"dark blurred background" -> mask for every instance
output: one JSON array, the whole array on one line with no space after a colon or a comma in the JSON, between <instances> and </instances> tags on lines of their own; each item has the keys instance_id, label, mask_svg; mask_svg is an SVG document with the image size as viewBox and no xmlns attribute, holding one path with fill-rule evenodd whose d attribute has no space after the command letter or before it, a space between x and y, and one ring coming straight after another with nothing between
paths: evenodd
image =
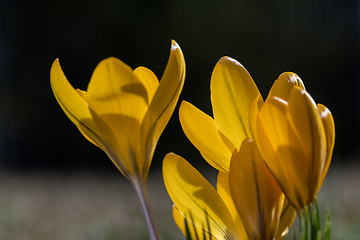
<instances>
[{"instance_id":1,"label":"dark blurred background","mask_svg":"<svg viewBox=\"0 0 360 240\"><path fill-rule=\"evenodd\" d=\"M237 1L233 0L210 0L154 1L142 0L124 1L114 0L92 1L48 1L2 0L0 4L0 169L4 172L57 172L74 173L82 171L113 173L118 172L102 151L86 141L58 106L50 87L49 79L50 67L55 58L59 58L65 74L74 87L85 90L95 66L106 57L115 56L134 68L141 65L153 70L160 79L167 62L171 39L176 39L184 52L187 68L186 81L180 100L187 100L208 114L212 114L210 99L210 79L213 68L218 60L225 55L235 58L246 67L265 97L274 81L284 70L297 73L303 80L307 89L316 101L324 104L330 109L335 119L336 129L336 139L333 164L351 164L359 160L360 118L360 78L358 72L360 60L360 1L310 0ZM177 107L158 144L151 169L160 169L163 156L170 151L180 154L198 167L204 162L198 152L185 137L179 124Z\"/></svg>"},{"instance_id":2,"label":"dark blurred background","mask_svg":"<svg viewBox=\"0 0 360 240\"><path fill-rule=\"evenodd\" d=\"M118 57L133 68L141 65L150 68L160 78L166 65L171 39L175 39L184 51L187 67L186 82L180 99L189 101L211 115L209 82L213 68L221 56L228 55L242 63L250 73L265 97L274 80L284 71L293 71L301 77L315 101L325 104L333 113L336 124L336 144L335 151L336 161L349 161L359 154L360 123L359 102L360 79L358 74L360 38L360 1L304 0L289 1L275 0L267 2L253 1L210 0L198 1L148 1L144 0L122 1L115 0L91 1L2 1L0 11L0 164L1 169L21 169L25 170L42 169L67 170L90 168L103 169L112 167L104 154L85 140L60 109L50 89L49 78L50 67L55 58L59 58L64 71L73 86L85 90L93 70L99 61L110 56ZM159 143L156 152L153 167L159 167L163 156L171 150L190 159L201 157L188 141L180 128L177 108Z\"/></svg>"}]
</instances>

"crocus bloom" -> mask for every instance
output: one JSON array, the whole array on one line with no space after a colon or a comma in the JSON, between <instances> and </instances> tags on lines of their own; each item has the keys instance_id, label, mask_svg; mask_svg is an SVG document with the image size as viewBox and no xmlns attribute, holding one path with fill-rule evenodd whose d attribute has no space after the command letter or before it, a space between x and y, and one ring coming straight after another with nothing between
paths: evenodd
<instances>
[{"instance_id":1,"label":"crocus bloom","mask_svg":"<svg viewBox=\"0 0 360 240\"><path fill-rule=\"evenodd\" d=\"M330 111L320 103L317 107L310 95L306 92L302 81L296 74L288 72L281 74L272 87L262 110L259 110L264 101L251 77L244 67L234 59L227 57L222 57L214 68L211 80L211 96L214 118L207 115L188 102L182 102L179 113L181 125L186 135L208 163L220 171L229 172L231 154L242 142L247 137L254 139L264 160L285 194L297 210L313 201L324 179L330 164L335 137L334 132L334 122Z\"/></svg>"},{"instance_id":2,"label":"crocus bloom","mask_svg":"<svg viewBox=\"0 0 360 240\"><path fill-rule=\"evenodd\" d=\"M316 105L314 101L301 84L300 86L292 87L283 95L273 95L271 91L264 104L261 98L255 103L252 109L251 126L255 141L267 165L289 200L298 212L303 208L313 202L320 188L328 170L331 160L335 137L335 130L333 117L328 109L324 106L320 104ZM295 74L286 73L287 75L282 75L275 84L289 86L288 83L298 78Z\"/></svg>"},{"instance_id":3,"label":"crocus bloom","mask_svg":"<svg viewBox=\"0 0 360 240\"><path fill-rule=\"evenodd\" d=\"M94 71L89 83L87 91L75 90L67 80L60 66L58 59L54 61L50 76L52 89L59 104L65 113L81 132L85 138L103 150L120 171L132 184L139 198L147 223L151 239L159 239L148 198L146 182L149 169L157 142L173 112L184 84L185 74L185 61L181 50L176 42L172 41L169 60L160 83L152 71L144 67L139 67L134 70L118 59L111 57L100 62Z\"/></svg>"},{"instance_id":4,"label":"crocus bloom","mask_svg":"<svg viewBox=\"0 0 360 240\"><path fill-rule=\"evenodd\" d=\"M160 83L152 71L144 67L139 67L134 70L117 58L111 57L100 62L92 75L87 91L75 90L67 80L60 66L58 58L55 60L51 69L51 85L55 96L64 112L86 138L104 151L115 165L126 178L146 181L155 147L160 136L171 116L176 104L184 83L185 73L185 64L182 52L176 42L172 41L171 51L168 63Z\"/></svg>"},{"instance_id":5,"label":"crocus bloom","mask_svg":"<svg viewBox=\"0 0 360 240\"><path fill-rule=\"evenodd\" d=\"M174 204L173 213L175 221L184 234L186 234L185 217L188 224L192 239L196 239L195 234L203 240L203 232L208 240L210 232L212 239L281 239L286 234L294 219L294 211L288 204L284 205L284 195L262 160L252 140L246 138L239 151L234 152L231 162L229 173L219 172L216 191L207 181L204 177L183 158L174 154L168 154L165 158L163 164L163 175L166 188Z\"/></svg>"}]
</instances>

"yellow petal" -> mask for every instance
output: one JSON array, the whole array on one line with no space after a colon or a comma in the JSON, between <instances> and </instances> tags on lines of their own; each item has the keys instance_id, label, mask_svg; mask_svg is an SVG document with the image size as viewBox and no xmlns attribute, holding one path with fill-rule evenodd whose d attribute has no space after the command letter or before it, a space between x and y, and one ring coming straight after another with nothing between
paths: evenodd
<instances>
[{"instance_id":1,"label":"yellow petal","mask_svg":"<svg viewBox=\"0 0 360 240\"><path fill-rule=\"evenodd\" d=\"M179 96L182 90L185 78L185 62L184 57L179 45L172 39L170 54L166 68L148 109L142 123L141 130L141 138L145 143L146 151L144 175L147 175L148 170L156 144L171 116L177 103Z\"/></svg>"},{"instance_id":2,"label":"yellow petal","mask_svg":"<svg viewBox=\"0 0 360 240\"><path fill-rule=\"evenodd\" d=\"M260 152L270 170L285 194L293 204L302 204L304 194L298 191L303 190L303 189L307 176L303 174L307 171L307 165L302 163L306 156L300 142L299 138L293 129L287 116L288 103L281 99L276 97L271 98L266 100L258 115L258 118L256 122L255 140L258 146Z\"/></svg>"},{"instance_id":3,"label":"yellow petal","mask_svg":"<svg viewBox=\"0 0 360 240\"><path fill-rule=\"evenodd\" d=\"M228 149L224 143L215 125L215 121L209 116L191 104L185 101L183 101L180 107L179 112L180 122L184 132L193 145L199 150L201 154L208 163L215 168L220 171L228 171L229 167L232 150Z\"/></svg>"},{"instance_id":4,"label":"yellow petal","mask_svg":"<svg viewBox=\"0 0 360 240\"><path fill-rule=\"evenodd\" d=\"M294 221L296 217L296 211L295 209L290 203L285 196L284 201L283 207L281 213L281 214L279 227L275 238L277 240L279 240L286 236L289 232L289 230Z\"/></svg>"},{"instance_id":5,"label":"yellow petal","mask_svg":"<svg viewBox=\"0 0 360 240\"><path fill-rule=\"evenodd\" d=\"M51 85L54 94L59 104L65 113L69 118L79 129L88 140L99 145L104 149L105 145L103 141L104 139L101 132L93 121L91 113L87 102L71 85L64 74L62 70L58 59L56 59L52 65L50 77Z\"/></svg>"},{"instance_id":6,"label":"yellow petal","mask_svg":"<svg viewBox=\"0 0 360 240\"><path fill-rule=\"evenodd\" d=\"M187 216L192 216L193 221L196 225L203 226L207 225L206 217L207 215L211 233L217 238L222 239L225 237L230 237L234 229L233 222L229 211L219 195L211 185L203 178L201 174L184 159L176 154L168 153L163 162L163 176L166 189L172 200L181 213Z\"/></svg>"},{"instance_id":7,"label":"yellow petal","mask_svg":"<svg viewBox=\"0 0 360 240\"><path fill-rule=\"evenodd\" d=\"M144 67L137 67L133 72L138 78L142 83L147 93L147 104L149 105L159 85L159 82L155 74L150 70Z\"/></svg>"},{"instance_id":8,"label":"yellow petal","mask_svg":"<svg viewBox=\"0 0 360 240\"><path fill-rule=\"evenodd\" d=\"M79 130L88 141L92 143L96 146L100 148L100 146L97 146L99 145L95 143L94 140L89 137L86 133L87 132L82 131L81 128L78 127ZM79 89L76 89L76 90L81 97L83 98L86 103L87 103L87 92L83 91Z\"/></svg>"},{"instance_id":9,"label":"yellow petal","mask_svg":"<svg viewBox=\"0 0 360 240\"><path fill-rule=\"evenodd\" d=\"M324 180L328 170L331 161L335 140L335 126L333 117L330 111L323 105L318 103L317 108L321 119L323 123L326 137L327 147L327 155L326 162L322 170L320 182L322 183Z\"/></svg>"},{"instance_id":10,"label":"yellow petal","mask_svg":"<svg viewBox=\"0 0 360 240\"><path fill-rule=\"evenodd\" d=\"M294 164L303 166L303 171L298 170L298 175L301 174L306 177L302 184L301 189L297 189L300 191L305 205L312 203L317 193L322 182L320 182L322 171L326 165L327 157L327 150L325 130L316 105L310 95L305 90L295 87L292 90L289 100L288 113L287 115L291 125L299 139L303 149L305 156L297 160L297 163L293 162Z\"/></svg>"},{"instance_id":11,"label":"yellow petal","mask_svg":"<svg viewBox=\"0 0 360 240\"><path fill-rule=\"evenodd\" d=\"M240 217L238 212L234 203L234 200L231 194L229 179L229 174L224 172L220 172L218 173L217 184L217 191L220 196L228 208L231 215L235 224L235 226L237 233L238 239L245 240L249 239L248 238L246 231Z\"/></svg>"},{"instance_id":12,"label":"yellow petal","mask_svg":"<svg viewBox=\"0 0 360 240\"><path fill-rule=\"evenodd\" d=\"M66 78L62 70L58 59L56 59L53 64L51 70L50 76L51 86L54 94L59 104L65 113L76 126L81 127L91 136L99 134L99 130L98 132L96 126L93 122L88 121L88 123L85 127L81 121L81 120L86 119L91 119L92 117L87 103L78 93L71 85Z\"/></svg>"},{"instance_id":13,"label":"yellow petal","mask_svg":"<svg viewBox=\"0 0 360 240\"><path fill-rule=\"evenodd\" d=\"M190 239L196 239L200 240L215 239L213 240L222 239L226 239L224 238L217 238L213 235L209 236L208 227L207 225L203 226L199 226L194 224L191 220L191 219L185 217L178 209L174 204L173 207L173 217L175 222L184 235L185 237L187 233L185 223L185 219L186 219L189 233L190 233ZM204 238L204 234L205 232L205 236Z\"/></svg>"},{"instance_id":14,"label":"yellow petal","mask_svg":"<svg viewBox=\"0 0 360 240\"><path fill-rule=\"evenodd\" d=\"M284 196L278 185L270 172L264 163L260 155L254 142L250 139L245 139L242 144L239 151L234 151L231 161L229 175L231 192L237 209L243 221L246 230L250 239L273 239L277 231L279 220L284 199Z\"/></svg>"},{"instance_id":15,"label":"yellow petal","mask_svg":"<svg viewBox=\"0 0 360 240\"><path fill-rule=\"evenodd\" d=\"M115 115L115 118L123 116L130 117L139 122L141 121L147 109L147 104L149 101L149 95L146 88L142 82L133 71L130 67L117 58L111 57L100 62L94 71L88 86L88 102L94 110L96 112L104 117L108 114L111 115ZM118 126L120 124L116 123L114 127Z\"/></svg>"},{"instance_id":16,"label":"yellow petal","mask_svg":"<svg viewBox=\"0 0 360 240\"><path fill-rule=\"evenodd\" d=\"M250 127L252 134L253 137L257 136L257 127L258 115L262 106L264 103L263 99L262 98L261 94L258 94L257 98L254 101L251 107L250 114Z\"/></svg>"},{"instance_id":17,"label":"yellow petal","mask_svg":"<svg viewBox=\"0 0 360 240\"><path fill-rule=\"evenodd\" d=\"M93 118L99 128L108 140L107 143L116 153L117 159L112 159L116 166L123 166L131 175L138 174L142 171L144 161L141 155L140 144L140 123L148 107L149 95L146 88L143 83L132 70L130 67L118 59L111 57L100 62L94 71L89 84L87 94L88 103L91 109Z\"/></svg>"},{"instance_id":18,"label":"yellow petal","mask_svg":"<svg viewBox=\"0 0 360 240\"><path fill-rule=\"evenodd\" d=\"M244 67L237 61L229 57L224 57L219 60L214 69L211 79L211 99L216 125L220 132L233 142L234 146L240 146L241 142L247 137L251 137L249 120L249 116L251 105L259 93L258 89L251 77Z\"/></svg>"},{"instance_id":19,"label":"yellow petal","mask_svg":"<svg viewBox=\"0 0 360 240\"><path fill-rule=\"evenodd\" d=\"M293 87L297 86L305 90L305 89L304 85L300 77L294 73L288 72L284 72L286 73L282 73L279 77L274 83L268 95L268 98L274 97L278 97L286 101L289 99L291 90Z\"/></svg>"}]
</instances>

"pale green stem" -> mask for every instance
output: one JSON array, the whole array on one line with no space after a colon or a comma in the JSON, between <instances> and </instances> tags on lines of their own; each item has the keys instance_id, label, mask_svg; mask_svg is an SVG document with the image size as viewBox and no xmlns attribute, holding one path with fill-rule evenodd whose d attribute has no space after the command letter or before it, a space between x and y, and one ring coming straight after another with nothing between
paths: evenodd
<instances>
[{"instance_id":1,"label":"pale green stem","mask_svg":"<svg viewBox=\"0 0 360 240\"><path fill-rule=\"evenodd\" d=\"M142 181L138 179L131 179L130 181L132 184L135 190L141 205L142 210L145 218L148 230L150 237L151 240L159 240L160 238L157 228L155 220L149 198L147 188L147 184Z\"/></svg>"}]
</instances>

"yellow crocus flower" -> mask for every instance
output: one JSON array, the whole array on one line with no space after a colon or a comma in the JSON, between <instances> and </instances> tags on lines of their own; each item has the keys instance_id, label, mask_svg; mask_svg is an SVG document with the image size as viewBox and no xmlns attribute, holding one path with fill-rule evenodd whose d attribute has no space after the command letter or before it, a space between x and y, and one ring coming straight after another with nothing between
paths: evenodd
<instances>
[{"instance_id":1,"label":"yellow crocus flower","mask_svg":"<svg viewBox=\"0 0 360 240\"><path fill-rule=\"evenodd\" d=\"M335 130L333 117L330 112L325 106L320 104L316 105L309 93L301 86L291 87L285 96L274 95L270 92L269 96L264 103L260 98L254 104L252 109L251 126L255 141L267 165L291 203L295 207L298 212L306 206L313 202L320 188L328 170L331 160L335 137ZM282 83L287 83L283 79Z\"/></svg>"},{"instance_id":2,"label":"yellow crocus flower","mask_svg":"<svg viewBox=\"0 0 360 240\"><path fill-rule=\"evenodd\" d=\"M330 111L320 103L317 107L310 95L306 92L302 80L295 74L290 72L282 73L272 86L263 108L259 115L260 108L264 101L250 75L242 65L230 57L222 57L215 66L211 79L211 97L214 119L188 102L182 101L179 113L181 125L186 135L208 163L221 172L229 172L231 154L242 142L247 137L254 139L264 160L285 194L297 210L313 201L326 175L330 162L335 139L334 122Z\"/></svg>"},{"instance_id":3,"label":"yellow crocus flower","mask_svg":"<svg viewBox=\"0 0 360 240\"><path fill-rule=\"evenodd\" d=\"M172 41L169 59L160 83L152 71L144 67L139 67L134 70L117 58L111 57L100 62L93 73L88 86L87 91L75 90L66 78L57 59L53 63L50 77L52 90L59 104L65 113L81 132L85 138L103 150L120 171L133 185L143 205L147 200L146 182L149 169L157 142L172 114L184 84L185 74L185 63L183 54L178 44Z\"/></svg>"},{"instance_id":4,"label":"yellow crocus flower","mask_svg":"<svg viewBox=\"0 0 360 240\"><path fill-rule=\"evenodd\" d=\"M55 60L51 69L51 85L55 96L59 104L65 113L87 139L102 149L126 178L138 178L142 180L146 179L156 144L160 136L171 116L176 104L184 83L185 73L185 64L183 55L179 46L173 40L168 63L160 83L152 71L144 67L139 67L134 70L117 58L111 57L100 62L92 76L87 91L75 90L67 80L60 66L59 59Z\"/></svg>"},{"instance_id":5,"label":"yellow crocus flower","mask_svg":"<svg viewBox=\"0 0 360 240\"><path fill-rule=\"evenodd\" d=\"M284 199L284 195L262 160L252 139L246 139L242 145L239 151L235 151L232 157L229 173L219 172L216 191L204 177L183 158L171 153L166 156L163 163L163 175L166 188L174 204L173 211L173 216L178 226L184 234L186 234L185 219L189 224L191 239L210 239L209 233L212 239L239 239L243 240L282 239L287 232L294 219L294 211Z\"/></svg>"}]
</instances>

